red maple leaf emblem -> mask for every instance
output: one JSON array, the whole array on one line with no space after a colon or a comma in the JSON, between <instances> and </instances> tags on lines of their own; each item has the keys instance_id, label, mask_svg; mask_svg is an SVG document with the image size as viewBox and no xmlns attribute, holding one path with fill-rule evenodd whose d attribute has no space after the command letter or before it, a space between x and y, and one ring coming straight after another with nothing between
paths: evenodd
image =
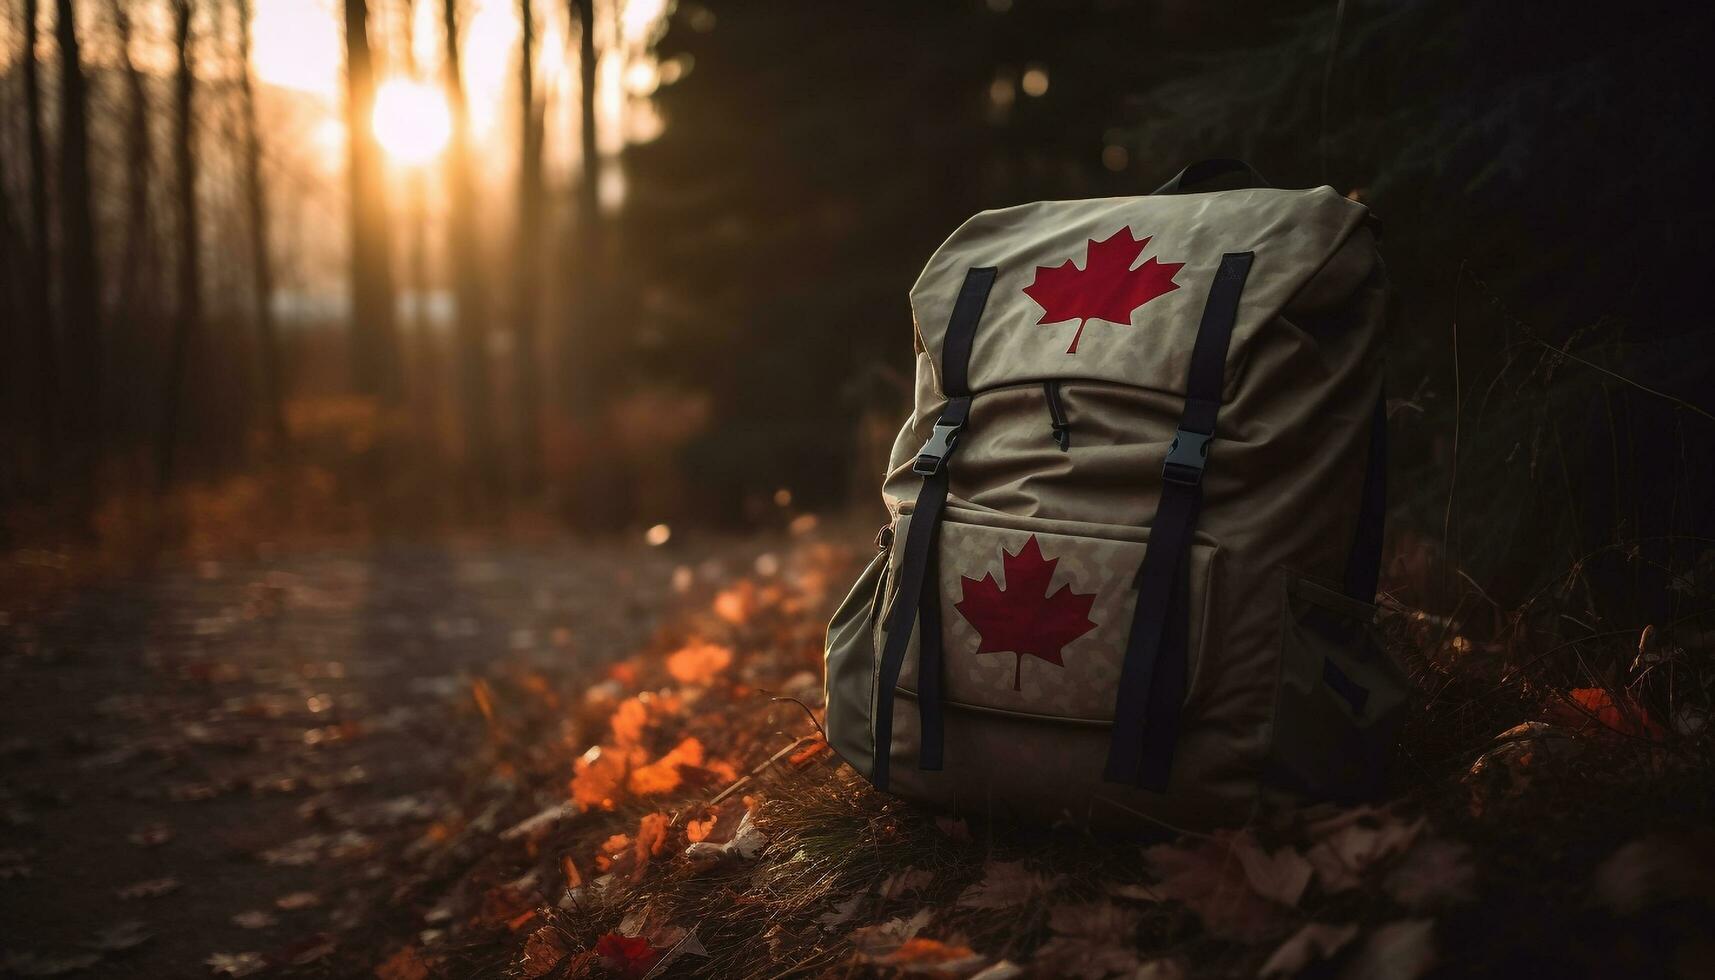
<instances>
[{"instance_id":1,"label":"red maple leaf emblem","mask_svg":"<svg viewBox=\"0 0 1715 980\"><path fill-rule=\"evenodd\" d=\"M1063 646L1097 626L1087 618L1096 595L1075 593L1068 582L1050 596L1047 592L1059 559L1044 560L1036 536L1032 535L1016 554L1003 550L1004 589L989 573L979 580L961 576L962 599L954 606L980 635L978 654L1014 652L1019 657L1015 666L1014 691L1020 690L1022 660L1027 654L1061 667Z\"/></svg>"},{"instance_id":2,"label":"red maple leaf emblem","mask_svg":"<svg viewBox=\"0 0 1715 980\"><path fill-rule=\"evenodd\" d=\"M1080 321L1067 353L1076 354L1083 328L1090 318L1129 326L1133 311L1153 299L1179 287L1173 278L1185 263L1162 263L1153 255L1133 270L1132 265L1153 237L1134 239L1128 226L1101 241L1088 241L1085 268L1078 269L1071 258L1057 267L1037 267L1034 282L1022 291L1045 310L1037 324L1057 323L1072 319Z\"/></svg>"}]
</instances>

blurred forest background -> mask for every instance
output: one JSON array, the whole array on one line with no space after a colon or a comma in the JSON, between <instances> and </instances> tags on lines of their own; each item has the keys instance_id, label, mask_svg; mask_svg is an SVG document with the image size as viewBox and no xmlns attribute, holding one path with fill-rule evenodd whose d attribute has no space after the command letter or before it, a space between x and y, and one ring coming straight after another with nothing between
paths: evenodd
<instances>
[{"instance_id":1,"label":"blurred forest background","mask_svg":"<svg viewBox=\"0 0 1715 980\"><path fill-rule=\"evenodd\" d=\"M1693 4L1488 4L1462 0L1197 3L1029 0L788 4L726 0L5 0L0 69L1 538L12 548L69 540L122 549L333 532L419 532L511 522L600 532L665 524L768 525L790 509L871 508L883 454L909 402L909 284L934 246L971 212L1038 199L1143 193L1196 157L1242 155L1284 187L1328 183L1375 208L1399 295L1390 385L1395 502L1392 583L1421 601L1477 583L1496 611L1579 581L1641 623L1668 620L1710 575L1715 420L1706 286L1711 261L1707 60L1715 32Z\"/></svg>"}]
</instances>

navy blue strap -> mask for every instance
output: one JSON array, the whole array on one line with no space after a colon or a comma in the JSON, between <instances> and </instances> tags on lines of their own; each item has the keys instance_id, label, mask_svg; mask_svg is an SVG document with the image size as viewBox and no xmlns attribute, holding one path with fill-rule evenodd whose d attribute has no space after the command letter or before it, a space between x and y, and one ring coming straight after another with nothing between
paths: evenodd
<instances>
[{"instance_id":1,"label":"navy blue strap","mask_svg":"<svg viewBox=\"0 0 1715 980\"><path fill-rule=\"evenodd\" d=\"M1192 354L1181 422L1163 465L1162 490L1138 579L1138 594L1116 696L1114 722L1104 779L1165 792L1170 774L1188 672L1189 592L1187 556L1201 503L1201 481L1222 397L1226 358L1253 252L1224 254L1209 291Z\"/></svg>"},{"instance_id":2,"label":"navy blue strap","mask_svg":"<svg viewBox=\"0 0 1715 980\"><path fill-rule=\"evenodd\" d=\"M879 670L875 725L875 754L870 779L877 788L886 789L889 781L895 692L914 624L919 635L918 705L921 731L919 768L939 770L942 758L942 688L943 660L939 588L937 532L949 489L948 464L969 415L971 400L968 379L968 364L976 331L997 273L996 268L974 268L968 271L951 315L943 345L942 387L949 400L927 441L918 454L914 470L925 478L913 509L902 553L896 598L884 626L886 634Z\"/></svg>"}]
</instances>

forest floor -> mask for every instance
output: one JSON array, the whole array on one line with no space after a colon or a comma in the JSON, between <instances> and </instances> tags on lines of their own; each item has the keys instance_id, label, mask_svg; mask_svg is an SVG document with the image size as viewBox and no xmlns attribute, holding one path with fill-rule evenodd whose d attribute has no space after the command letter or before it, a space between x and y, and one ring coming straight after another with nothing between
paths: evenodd
<instances>
[{"instance_id":1,"label":"forest floor","mask_svg":"<svg viewBox=\"0 0 1715 980\"><path fill-rule=\"evenodd\" d=\"M0 970L16 976L593 977L913 974L948 977L1419 976L1715 976L1715 792L1708 766L1656 738L1660 726L1587 693L1537 691L1472 712L1470 691L1497 687L1474 658L1455 684L1434 656L1417 656L1426 705L1406 736L1398 798L1383 807L1314 807L1233 831L1140 842L937 815L880 795L834 757L817 735L823 624L865 558L862 529L801 519L788 531L747 540L525 547L469 542L371 547L177 565L77 586L42 611L4 610L0 629Z\"/></svg>"}]
</instances>

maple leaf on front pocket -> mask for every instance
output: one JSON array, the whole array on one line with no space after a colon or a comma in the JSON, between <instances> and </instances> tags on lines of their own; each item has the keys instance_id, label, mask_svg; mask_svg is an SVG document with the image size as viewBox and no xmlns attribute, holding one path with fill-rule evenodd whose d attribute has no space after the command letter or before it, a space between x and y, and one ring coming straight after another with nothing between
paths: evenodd
<instances>
[{"instance_id":1,"label":"maple leaf on front pocket","mask_svg":"<svg viewBox=\"0 0 1715 980\"><path fill-rule=\"evenodd\" d=\"M1071 258L1056 267L1037 267L1034 281L1022 291L1045 310L1037 324L1057 323L1075 319L1080 323L1066 353L1075 355L1084 326L1090 318L1129 326L1133 311L1146 303L1179 287L1174 278L1185 263L1162 263L1153 255L1134 270L1131 266L1153 238L1134 239L1128 226L1101 241L1088 240L1084 269L1078 269Z\"/></svg>"},{"instance_id":2,"label":"maple leaf on front pocket","mask_svg":"<svg viewBox=\"0 0 1715 980\"><path fill-rule=\"evenodd\" d=\"M1097 626L1088 617L1096 595L1075 593L1069 582L1050 595L1048 591L1059 558L1044 559L1036 536L1032 534L1016 554L1002 550L1005 587L1001 586L990 572L980 580L961 576L962 599L954 606L981 637L977 653L1015 653L1018 659L1015 665L1014 690L1021 690L1022 657L1029 655L1061 667L1063 646Z\"/></svg>"}]
</instances>

